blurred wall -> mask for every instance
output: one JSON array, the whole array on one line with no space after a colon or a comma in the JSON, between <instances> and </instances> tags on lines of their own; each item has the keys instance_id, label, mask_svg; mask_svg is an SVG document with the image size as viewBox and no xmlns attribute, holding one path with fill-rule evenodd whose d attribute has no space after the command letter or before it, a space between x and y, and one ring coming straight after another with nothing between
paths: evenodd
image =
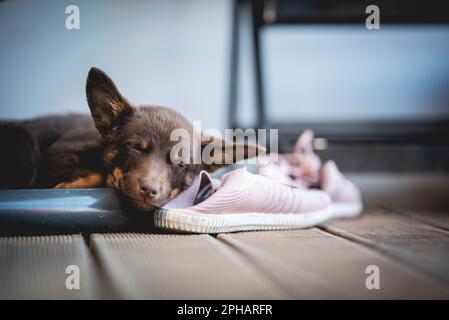
<instances>
[{"instance_id":1,"label":"blurred wall","mask_svg":"<svg viewBox=\"0 0 449 320\"><path fill-rule=\"evenodd\" d=\"M227 126L227 103L231 23L231 0L80 0L76 1L48 0L8 0L0 2L0 118L25 118L52 113L88 112L84 90L86 74L91 66L97 66L108 73L131 102L167 105L179 110L192 120L203 120L203 126L221 129ZM264 70L268 115L273 121L406 120L449 117L449 26L409 26L381 25L381 30L367 30L362 26L275 26L262 31L262 59ZM242 25L239 97L239 117L244 125L251 126L255 119L251 30L248 20ZM78 5L81 12L81 29L72 31L65 28L65 7L71 4Z\"/></svg>"},{"instance_id":2,"label":"blurred wall","mask_svg":"<svg viewBox=\"0 0 449 320\"><path fill-rule=\"evenodd\" d=\"M122 92L131 102L172 106L192 120L202 120L204 126L221 128L225 127L226 115L227 88L231 3L227 0L175 0L131 1L99 0L93 1L9 0L0 3L0 118L25 118L52 113L79 112L88 112L84 89L87 72L91 66L97 66L109 74ZM80 7L81 30L67 30L65 26L66 16L65 7L72 4Z\"/></svg>"},{"instance_id":3,"label":"blurred wall","mask_svg":"<svg viewBox=\"0 0 449 320\"><path fill-rule=\"evenodd\" d=\"M381 24L381 30L367 30L364 25L348 25L275 26L262 31L262 56L265 67L266 98L269 117L275 121L369 121L373 120L384 121L429 120L449 118L449 25L395 25Z\"/></svg>"}]
</instances>

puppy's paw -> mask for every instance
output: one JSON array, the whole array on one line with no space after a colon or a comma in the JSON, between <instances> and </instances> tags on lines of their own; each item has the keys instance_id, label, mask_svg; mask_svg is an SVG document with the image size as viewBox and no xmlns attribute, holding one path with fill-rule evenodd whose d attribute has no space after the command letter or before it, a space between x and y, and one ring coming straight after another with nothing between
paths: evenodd
<instances>
[{"instance_id":1,"label":"puppy's paw","mask_svg":"<svg viewBox=\"0 0 449 320\"><path fill-rule=\"evenodd\" d=\"M103 175L99 173L92 173L85 177L81 177L74 180L70 182L63 182L58 184L53 188L58 189L65 189L86 188L95 188L100 187L103 185L104 179Z\"/></svg>"},{"instance_id":2,"label":"puppy's paw","mask_svg":"<svg viewBox=\"0 0 449 320\"><path fill-rule=\"evenodd\" d=\"M73 188L73 187L71 183L67 183L63 182L65 183L59 183L55 186L52 188L59 189L68 189Z\"/></svg>"}]
</instances>

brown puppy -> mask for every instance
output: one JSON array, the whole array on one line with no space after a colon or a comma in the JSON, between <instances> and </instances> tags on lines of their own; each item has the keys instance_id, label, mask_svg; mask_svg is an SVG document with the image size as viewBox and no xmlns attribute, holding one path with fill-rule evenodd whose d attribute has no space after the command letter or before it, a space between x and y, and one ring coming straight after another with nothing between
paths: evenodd
<instances>
[{"instance_id":1,"label":"brown puppy","mask_svg":"<svg viewBox=\"0 0 449 320\"><path fill-rule=\"evenodd\" d=\"M99 69L93 68L89 71L86 87L87 99L92 117L77 115L62 117L50 117L0 126L0 147L3 151L8 144L8 156L0 161L0 180L8 181L0 187L45 187L68 188L90 188L108 186L114 188L131 201L134 206L147 211L162 206L192 184L194 178L202 168L210 172L224 165L222 161L230 151L234 162L262 152L263 148L253 145L242 145L244 152L240 158L234 154L238 145L218 139L203 138L198 147L203 149L210 143L218 147L213 155L214 163L196 163L190 158L183 162L172 160L177 157L183 157L182 152L171 154L172 148L178 143L170 138L173 131L177 129L184 129L194 140L200 134L194 131L191 123L179 113L169 108L156 106L134 106L123 97L111 79ZM19 181L15 181L14 169L3 164L26 167L30 173ZM27 145L27 149L33 149L38 151L25 153L18 145ZM13 139L5 139L6 134Z\"/></svg>"}]
</instances>

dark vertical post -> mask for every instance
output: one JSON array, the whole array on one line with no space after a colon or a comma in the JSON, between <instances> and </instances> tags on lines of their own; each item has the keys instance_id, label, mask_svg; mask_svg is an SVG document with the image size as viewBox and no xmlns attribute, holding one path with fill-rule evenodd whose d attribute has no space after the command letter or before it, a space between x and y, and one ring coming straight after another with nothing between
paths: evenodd
<instances>
[{"instance_id":1,"label":"dark vertical post","mask_svg":"<svg viewBox=\"0 0 449 320\"><path fill-rule=\"evenodd\" d=\"M228 125L233 129L238 127L237 111L239 80L239 37L240 25L239 21L240 17L240 12L241 4L242 0L233 0L232 18L231 45L230 68L229 83L228 120Z\"/></svg>"},{"instance_id":2,"label":"dark vertical post","mask_svg":"<svg viewBox=\"0 0 449 320\"><path fill-rule=\"evenodd\" d=\"M260 49L260 31L263 24L263 11L264 1L256 0L252 0L251 4L252 16L252 25L254 64L255 90L255 98L257 114L257 128L265 128L266 126L265 106L264 99L263 83L262 74L261 58Z\"/></svg>"}]
</instances>

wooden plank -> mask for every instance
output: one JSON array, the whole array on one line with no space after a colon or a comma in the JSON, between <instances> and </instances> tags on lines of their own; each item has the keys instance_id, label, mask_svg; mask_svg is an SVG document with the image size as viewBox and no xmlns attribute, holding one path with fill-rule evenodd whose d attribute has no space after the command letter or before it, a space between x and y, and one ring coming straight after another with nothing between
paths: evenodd
<instances>
[{"instance_id":1,"label":"wooden plank","mask_svg":"<svg viewBox=\"0 0 449 320\"><path fill-rule=\"evenodd\" d=\"M102 270L111 283L118 298L131 299L140 299L144 298L155 299L237 299L244 298L251 299L286 298L285 294L268 280L264 278L260 272L241 258L231 249L211 236L205 235L166 235L144 234L93 234L91 238L91 247L96 256Z\"/></svg>"},{"instance_id":2,"label":"wooden plank","mask_svg":"<svg viewBox=\"0 0 449 320\"><path fill-rule=\"evenodd\" d=\"M0 299L82 299L99 298L98 284L87 248L81 236L77 235L61 236L19 237L0 238ZM65 273L68 265L79 266L80 284L79 290L69 290L66 286L66 280L69 275Z\"/></svg>"},{"instance_id":3,"label":"wooden plank","mask_svg":"<svg viewBox=\"0 0 449 320\"><path fill-rule=\"evenodd\" d=\"M217 238L239 250L243 256L253 263L270 278L277 282L295 298L300 299L318 298L323 299L338 299L342 298L359 299L389 299L436 298L449 297L448 291L438 285L417 272L398 263L377 252L347 240L329 234L316 228L306 230L276 231L230 234L220 234ZM371 265L379 266L380 275L380 290L368 290L365 284L367 277L366 268Z\"/></svg>"},{"instance_id":4,"label":"wooden plank","mask_svg":"<svg viewBox=\"0 0 449 320\"><path fill-rule=\"evenodd\" d=\"M444 281L446 285L449 285L449 232L418 221L405 216L396 214L392 212L378 210L366 213L360 219L333 221L325 224L324 228L331 233L368 245L389 255L416 269L421 271L433 277L439 281Z\"/></svg>"},{"instance_id":5,"label":"wooden plank","mask_svg":"<svg viewBox=\"0 0 449 320\"><path fill-rule=\"evenodd\" d=\"M427 210L416 212L408 210L404 210L400 209L398 212L405 215L422 222L427 223L433 226L449 231L449 211L443 211L445 212L437 211L431 211Z\"/></svg>"},{"instance_id":6,"label":"wooden plank","mask_svg":"<svg viewBox=\"0 0 449 320\"><path fill-rule=\"evenodd\" d=\"M403 173L388 173L377 172L373 173L348 173L347 177L357 185L362 191L365 206L373 208L393 207L394 208L399 207L411 210L445 210L449 209L449 177L447 174L425 173L420 174L407 172Z\"/></svg>"}]
</instances>

